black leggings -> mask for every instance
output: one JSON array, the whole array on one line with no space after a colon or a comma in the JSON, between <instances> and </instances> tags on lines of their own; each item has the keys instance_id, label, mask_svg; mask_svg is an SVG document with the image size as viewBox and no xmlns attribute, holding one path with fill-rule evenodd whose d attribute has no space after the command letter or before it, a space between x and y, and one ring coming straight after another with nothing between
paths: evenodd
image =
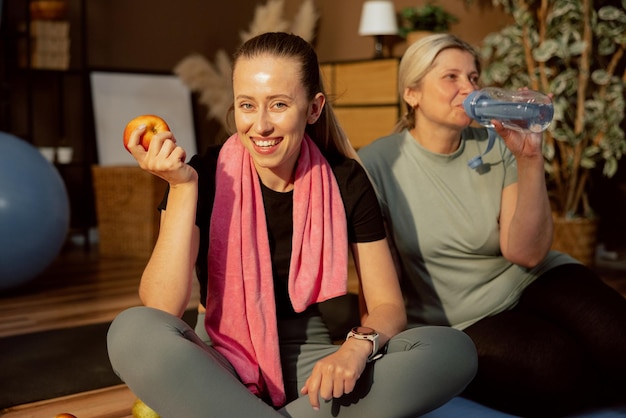
<instances>
[{"instance_id":1,"label":"black leggings","mask_svg":"<svg viewBox=\"0 0 626 418\"><path fill-rule=\"evenodd\" d=\"M558 417L589 407L617 402L626 402L626 299L605 283L586 266L575 264L566 264L550 270L526 288L515 308L484 319L464 330L476 344L478 355L478 375L465 391L464 396L500 410L525 417Z\"/></svg>"}]
</instances>

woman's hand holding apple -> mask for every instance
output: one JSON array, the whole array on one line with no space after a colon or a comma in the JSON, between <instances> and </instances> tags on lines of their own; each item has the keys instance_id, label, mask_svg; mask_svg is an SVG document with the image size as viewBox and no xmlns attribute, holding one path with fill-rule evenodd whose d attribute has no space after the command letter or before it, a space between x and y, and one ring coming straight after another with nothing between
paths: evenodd
<instances>
[{"instance_id":1,"label":"woman's hand holding apple","mask_svg":"<svg viewBox=\"0 0 626 418\"><path fill-rule=\"evenodd\" d=\"M133 119L126 125L123 135L124 146L137 161L141 168L163 179L172 185L180 184L195 180L197 176L195 170L185 163L186 153L184 149L176 144L176 140L167 123L157 115L142 115Z\"/></svg>"}]
</instances>

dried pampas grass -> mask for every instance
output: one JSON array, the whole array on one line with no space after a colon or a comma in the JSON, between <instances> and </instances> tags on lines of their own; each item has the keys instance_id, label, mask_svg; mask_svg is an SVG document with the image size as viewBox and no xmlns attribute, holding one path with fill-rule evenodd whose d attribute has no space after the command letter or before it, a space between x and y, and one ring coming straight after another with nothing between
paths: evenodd
<instances>
[{"instance_id":1,"label":"dried pampas grass","mask_svg":"<svg viewBox=\"0 0 626 418\"><path fill-rule=\"evenodd\" d=\"M229 57L224 50L218 50L215 59L215 64L211 64L205 57L199 54L193 54L185 58L174 68L174 72L190 90L199 93L198 100L208 107L208 112L207 117L217 119L226 129L226 116L232 100L232 81L231 77L232 65Z\"/></svg>"},{"instance_id":2,"label":"dried pampas grass","mask_svg":"<svg viewBox=\"0 0 626 418\"><path fill-rule=\"evenodd\" d=\"M313 0L305 0L294 18L291 29L292 33L301 37L311 43L315 36L315 32L319 15L315 7Z\"/></svg>"},{"instance_id":3,"label":"dried pampas grass","mask_svg":"<svg viewBox=\"0 0 626 418\"><path fill-rule=\"evenodd\" d=\"M224 129L228 131L227 113L232 103L232 63L228 54L223 50L217 50L214 63L209 62L205 57L199 54L193 54L186 57L177 64L173 71L191 91L199 93L198 100L208 108L207 118L218 120ZM290 25L283 17L284 0L268 0L265 5L258 5L255 10L255 15L247 31L240 32L240 38L243 43L255 36L268 32L287 31ZM291 32L310 42L314 39L315 30L319 15L314 5L314 0L304 0L291 25Z\"/></svg>"},{"instance_id":4,"label":"dried pampas grass","mask_svg":"<svg viewBox=\"0 0 626 418\"><path fill-rule=\"evenodd\" d=\"M271 31L274 32L285 32L289 27L288 22L283 19L284 0L269 0L265 5L258 5L255 10L255 14L253 20L250 25L248 31L241 31L240 36L242 43L243 43L257 35Z\"/></svg>"}]
</instances>

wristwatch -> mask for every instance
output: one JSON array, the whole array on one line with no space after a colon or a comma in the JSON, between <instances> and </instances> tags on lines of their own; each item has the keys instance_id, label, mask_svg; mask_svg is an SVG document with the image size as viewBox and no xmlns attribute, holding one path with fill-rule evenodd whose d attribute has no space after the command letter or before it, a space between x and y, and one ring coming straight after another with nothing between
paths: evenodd
<instances>
[{"instance_id":1,"label":"wristwatch","mask_svg":"<svg viewBox=\"0 0 626 418\"><path fill-rule=\"evenodd\" d=\"M353 327L347 335L346 340L350 338L354 338L362 340L368 340L372 342L372 351L367 360L368 363L382 357L382 354L378 354L379 346L379 335L373 328L358 326L360 327Z\"/></svg>"}]
</instances>

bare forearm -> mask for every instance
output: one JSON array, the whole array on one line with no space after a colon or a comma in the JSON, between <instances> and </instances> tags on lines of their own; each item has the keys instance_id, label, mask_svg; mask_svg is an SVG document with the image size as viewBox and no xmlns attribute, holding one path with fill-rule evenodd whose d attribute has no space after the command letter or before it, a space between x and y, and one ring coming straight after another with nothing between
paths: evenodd
<instances>
[{"instance_id":1,"label":"bare forearm","mask_svg":"<svg viewBox=\"0 0 626 418\"><path fill-rule=\"evenodd\" d=\"M407 320L403 299L393 260L387 240L383 240L365 243L353 244L352 249L358 274L360 278L360 301L362 312L362 325L375 329L379 333L380 345L384 345L389 339L406 328Z\"/></svg>"},{"instance_id":2,"label":"bare forearm","mask_svg":"<svg viewBox=\"0 0 626 418\"><path fill-rule=\"evenodd\" d=\"M198 248L198 233L195 224L197 193L197 185L194 183L175 186L170 189L167 209L163 214L159 235L154 250L142 277L140 287L140 296L143 303L148 306L160 309L178 316L182 315L188 304L192 288L193 270Z\"/></svg>"},{"instance_id":3,"label":"bare forearm","mask_svg":"<svg viewBox=\"0 0 626 418\"><path fill-rule=\"evenodd\" d=\"M518 161L518 181L517 198L514 215L511 220L508 236L507 254L513 262L529 267L536 265L545 257L551 246L553 229L551 211L545 183L545 173L543 169L543 158L528 161L524 160Z\"/></svg>"},{"instance_id":4,"label":"bare forearm","mask_svg":"<svg viewBox=\"0 0 626 418\"><path fill-rule=\"evenodd\" d=\"M407 323L405 310L403 306L399 306L388 304L384 304L376 307L373 311L368 314L366 319L363 322L363 326L369 327L375 329L379 334L380 347L387 343L389 339L406 328Z\"/></svg>"}]
</instances>

